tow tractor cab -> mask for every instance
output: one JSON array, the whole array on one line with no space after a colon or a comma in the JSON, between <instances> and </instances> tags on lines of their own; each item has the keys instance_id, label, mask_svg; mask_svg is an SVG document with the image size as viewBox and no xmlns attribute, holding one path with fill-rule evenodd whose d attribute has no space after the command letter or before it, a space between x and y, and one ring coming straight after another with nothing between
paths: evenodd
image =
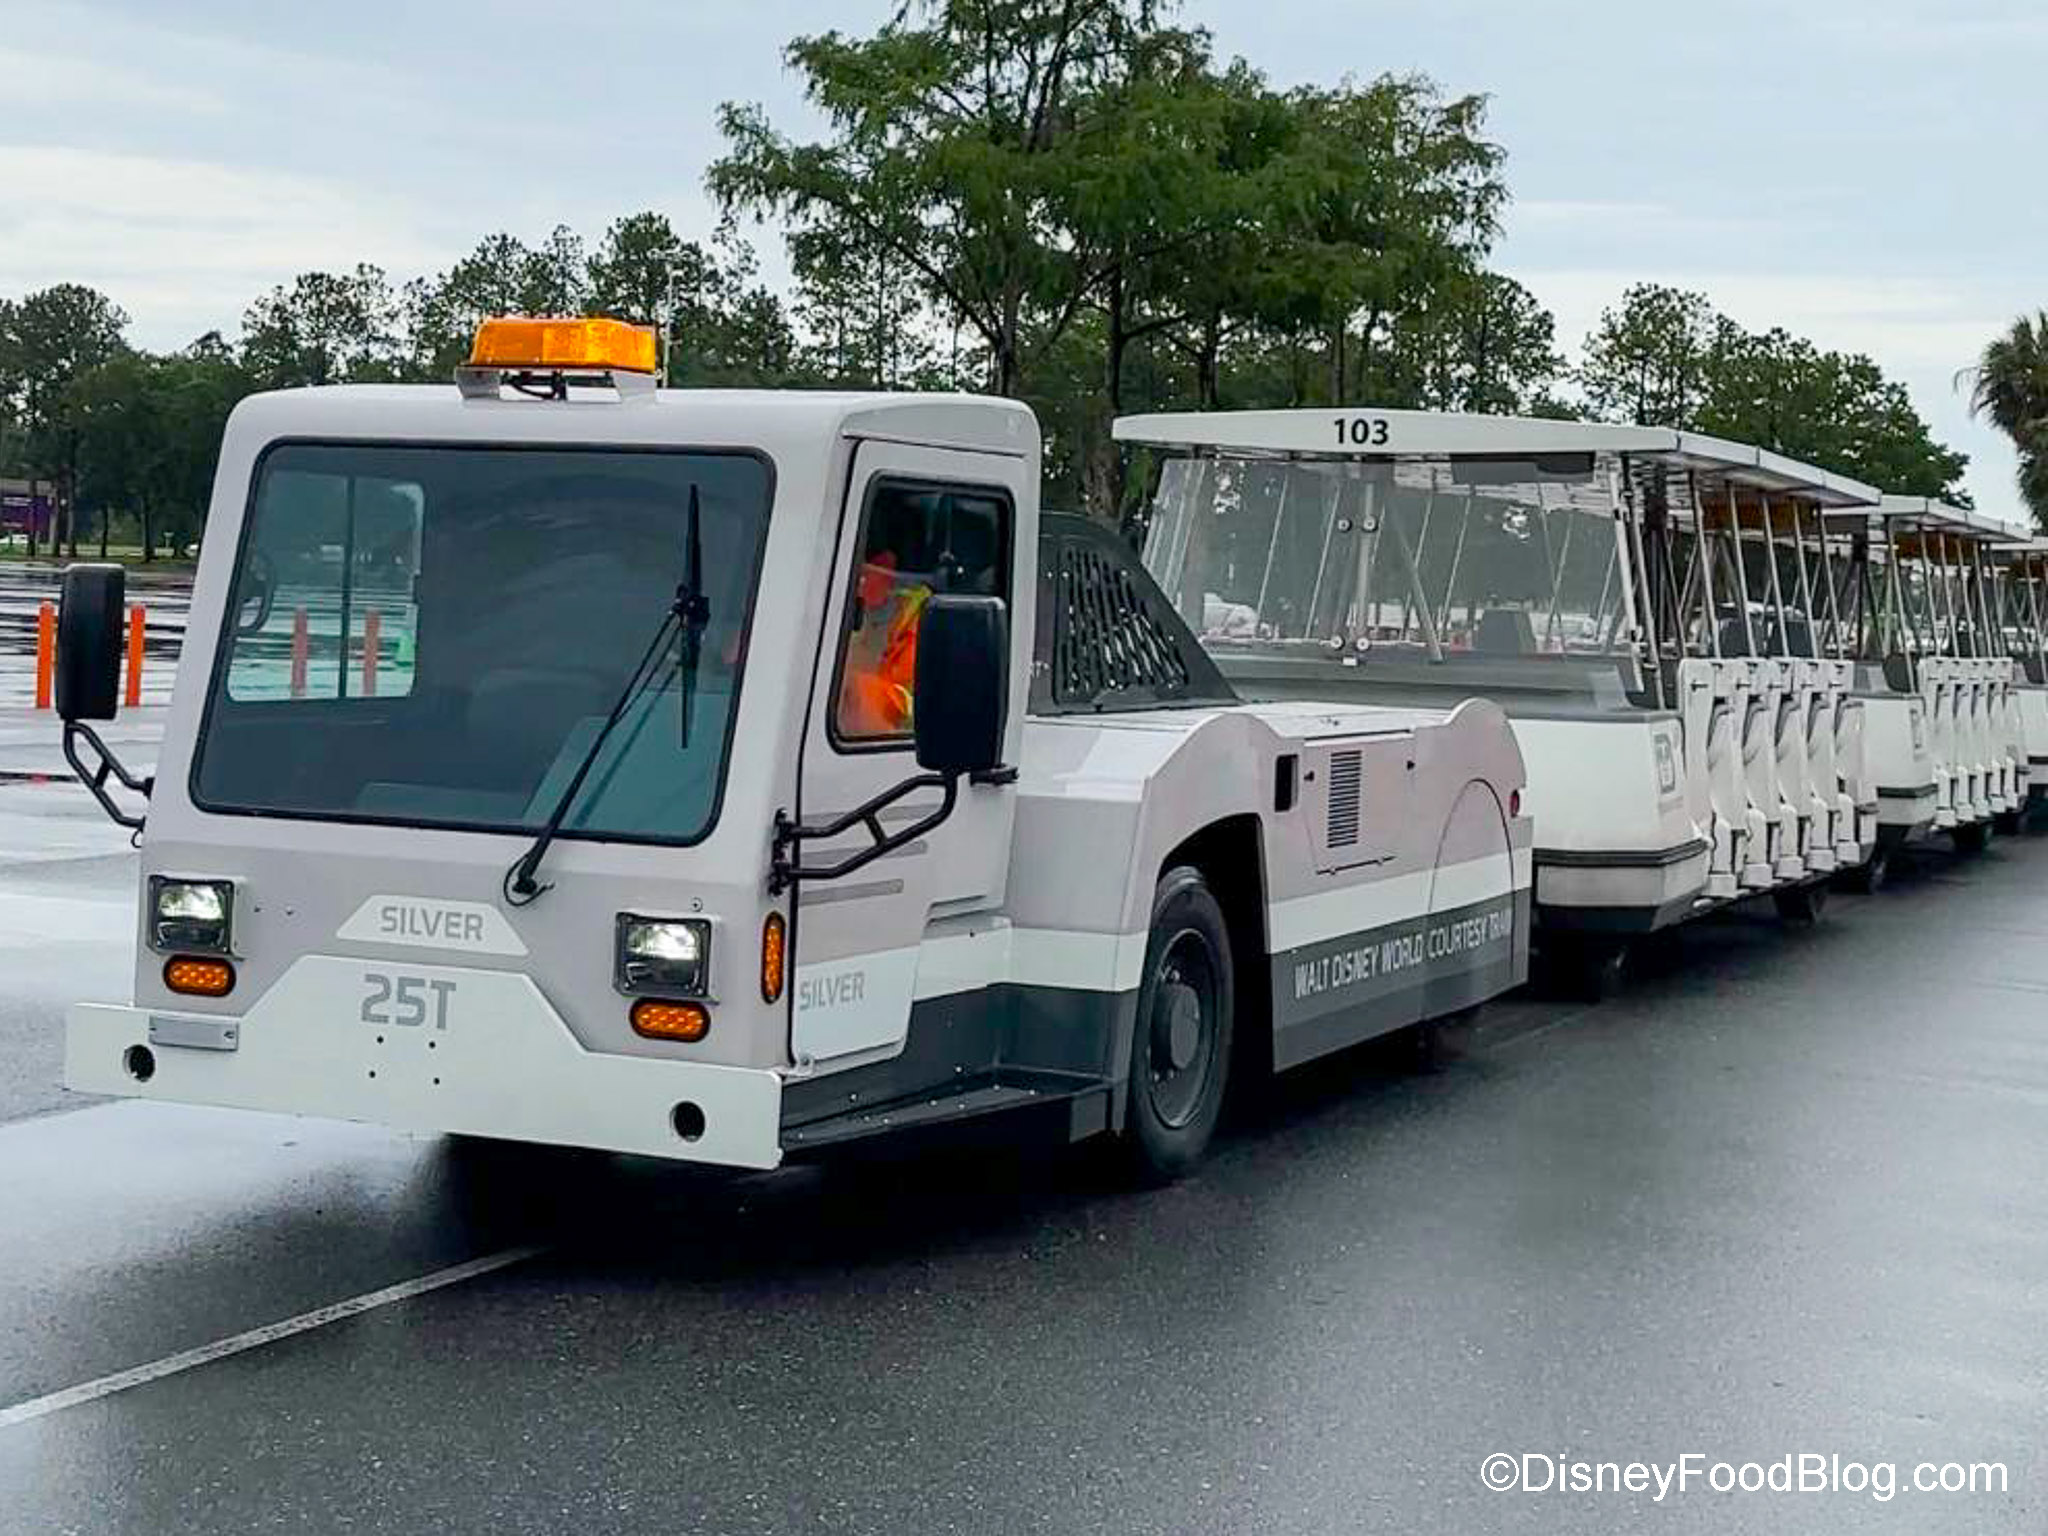
<instances>
[{"instance_id":1,"label":"tow tractor cab","mask_svg":"<svg viewBox=\"0 0 2048 1536\"><path fill-rule=\"evenodd\" d=\"M66 1082L75 1088L761 1168L885 1132L964 1127L1067 1139L1114 1133L1144 1174L1179 1172L1207 1143L1230 1071L1287 1064L1485 1001L1527 974L1530 834L1520 755L1499 709L1241 703L1120 540L1082 519L1039 516L1039 429L1021 404L971 397L658 391L651 335L609 322L491 322L456 387L328 387L249 398L228 424L176 690L153 786L113 764L90 724L113 713L119 569L73 568L60 624L59 700L71 759L109 810L127 817L115 780L148 795L133 1005L78 1005L68 1019Z\"/></svg>"},{"instance_id":2,"label":"tow tractor cab","mask_svg":"<svg viewBox=\"0 0 2048 1536\"><path fill-rule=\"evenodd\" d=\"M1886 496L1877 507L1830 513L1830 523L1847 542L1850 574L1844 596L1868 723L1867 748L1881 807L1881 844L1864 883L1879 882L1896 847L1936 832L1946 832L1964 853L1981 849L1997 821L2013 825L2029 799L2030 766L2012 637L2002 608L1997 558L2001 551L2025 548L2027 531L1984 514L1922 498Z\"/></svg>"},{"instance_id":3,"label":"tow tractor cab","mask_svg":"<svg viewBox=\"0 0 2048 1536\"><path fill-rule=\"evenodd\" d=\"M1145 564L1233 684L1250 697L1432 702L1479 693L1507 711L1528 764L1536 831L1538 942L1594 987L1610 981L1627 940L1745 897L1769 893L1790 918L1812 920L1823 880L1868 858L1875 842L1876 795L1866 779L1851 664L1817 616L1834 590L1823 512L1877 501L1877 491L1749 447L1670 430L1412 412L1311 410L1129 418L1115 427L1120 441L1151 452L1156 478Z\"/></svg>"}]
</instances>

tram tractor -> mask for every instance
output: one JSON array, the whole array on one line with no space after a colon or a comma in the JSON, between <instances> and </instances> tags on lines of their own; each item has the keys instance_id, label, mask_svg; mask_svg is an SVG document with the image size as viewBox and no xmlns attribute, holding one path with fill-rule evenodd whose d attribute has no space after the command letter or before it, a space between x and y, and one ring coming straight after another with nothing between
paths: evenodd
<instances>
[{"instance_id":1,"label":"tram tractor","mask_svg":"<svg viewBox=\"0 0 2048 1536\"><path fill-rule=\"evenodd\" d=\"M73 567L60 616L58 699L73 765L140 846L133 997L69 1010L65 1078L73 1089L759 1169L902 1135L1111 1140L1141 1177L1173 1177L1207 1147L1230 1081L1475 1008L1527 976L1533 813L1514 731L1491 701L1241 700L1127 547L1097 523L1040 515L1040 431L1028 408L1007 399L658 389L653 333L609 322L491 321L453 386L313 388L248 398L228 421L176 688L153 781L123 769L94 729L116 711L123 582L118 567Z\"/></svg>"},{"instance_id":2,"label":"tram tractor","mask_svg":"<svg viewBox=\"0 0 2048 1536\"><path fill-rule=\"evenodd\" d=\"M1146 458L1151 490L1145 564L1230 682L1250 698L1332 697L1433 705L1475 693L1496 701L1512 720L1528 766L1534 812L1538 942L1576 983L1601 991L1614 979L1631 940L1741 899L1766 895L1794 922L1817 918L1829 879L1864 862L1876 848L1878 802L1865 767L1852 664L1818 616L1835 585L1823 514L1876 503L1877 490L1746 446L1664 429L1411 412L1304 410L1134 417L1116 423L1117 439Z\"/></svg>"}]
</instances>

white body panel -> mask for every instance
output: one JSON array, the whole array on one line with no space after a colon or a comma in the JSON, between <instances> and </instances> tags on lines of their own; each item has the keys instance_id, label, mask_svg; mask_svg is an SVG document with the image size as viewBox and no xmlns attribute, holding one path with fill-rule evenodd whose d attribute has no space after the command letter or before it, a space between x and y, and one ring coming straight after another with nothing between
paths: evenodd
<instances>
[{"instance_id":1,"label":"white body panel","mask_svg":"<svg viewBox=\"0 0 2048 1536\"><path fill-rule=\"evenodd\" d=\"M704 1115L701 1138L682 1147L694 1159L762 1169L779 1163L781 1077L777 1073L672 1060L646 1060L585 1049L526 974L420 965L416 960L366 961L337 956L306 955L234 1022L233 1050L191 1048L155 1042L153 1073L139 1085L122 1065L130 1048L152 1046L152 1018L219 1025L219 1015L198 1015L187 1005L156 1010L80 1004L67 1018L66 1085L81 1092L148 1096L225 1107L289 1112L381 1124L409 1131L468 1134L667 1157L678 1156L675 1106L694 1103ZM356 1013L365 973L398 973L450 988L445 1019L408 1027L366 1025Z\"/></svg>"}]
</instances>

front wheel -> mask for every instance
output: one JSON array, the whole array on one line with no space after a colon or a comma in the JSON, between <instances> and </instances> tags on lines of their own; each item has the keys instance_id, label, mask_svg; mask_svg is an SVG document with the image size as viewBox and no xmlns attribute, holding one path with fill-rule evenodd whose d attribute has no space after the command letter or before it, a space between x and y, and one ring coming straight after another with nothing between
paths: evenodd
<instances>
[{"instance_id":1,"label":"front wheel","mask_svg":"<svg viewBox=\"0 0 2048 1536\"><path fill-rule=\"evenodd\" d=\"M1165 874L1156 890L1129 1067L1128 1106L1121 1144L1132 1171L1144 1182L1165 1183L1182 1176L1202 1158L1220 1117L1231 1055L1235 976L1224 912L1200 871L1182 866Z\"/></svg>"},{"instance_id":2,"label":"front wheel","mask_svg":"<svg viewBox=\"0 0 2048 1536\"><path fill-rule=\"evenodd\" d=\"M1953 828L1951 836L1956 853L1966 856L1975 856L1983 853L1989 845L1991 828L1986 822L1974 822Z\"/></svg>"}]
</instances>

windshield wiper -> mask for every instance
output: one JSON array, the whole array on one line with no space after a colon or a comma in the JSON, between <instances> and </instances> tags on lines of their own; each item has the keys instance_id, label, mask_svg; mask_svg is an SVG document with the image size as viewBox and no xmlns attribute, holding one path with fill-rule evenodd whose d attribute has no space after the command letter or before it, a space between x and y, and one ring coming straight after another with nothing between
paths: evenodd
<instances>
[{"instance_id":1,"label":"windshield wiper","mask_svg":"<svg viewBox=\"0 0 2048 1536\"><path fill-rule=\"evenodd\" d=\"M672 637L679 643L681 746L688 747L695 678L702 635L709 618L709 605L701 590L701 549L698 490L691 487L686 538L684 577L654 636L606 718L586 748L575 771L527 852L506 871L502 890L509 905L524 907L553 887L536 881L538 868L565 821L606 744L635 701L656 678Z\"/></svg>"},{"instance_id":2,"label":"windshield wiper","mask_svg":"<svg viewBox=\"0 0 2048 1536\"><path fill-rule=\"evenodd\" d=\"M674 614L681 624L679 667L680 746L686 750L690 743L693 708L702 637L709 620L709 603L701 589L702 567L699 491L692 484L688 501L684 573Z\"/></svg>"}]
</instances>

